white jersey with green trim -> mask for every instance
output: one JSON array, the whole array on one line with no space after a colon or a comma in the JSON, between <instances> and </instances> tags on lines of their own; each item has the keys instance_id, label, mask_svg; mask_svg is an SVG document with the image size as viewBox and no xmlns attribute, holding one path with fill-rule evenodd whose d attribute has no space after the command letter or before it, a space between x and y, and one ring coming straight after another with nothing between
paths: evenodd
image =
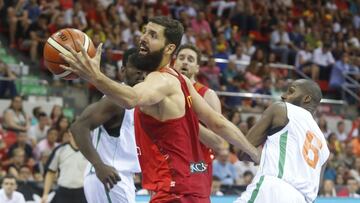
<instances>
[{"instance_id":1,"label":"white jersey with green trim","mask_svg":"<svg viewBox=\"0 0 360 203\"><path fill-rule=\"evenodd\" d=\"M327 160L329 156L329 151L326 140L323 134L310 112L300 107L287 103L286 102L287 116L289 121L287 125L279 131L272 135L268 136L262 151L262 155L259 168L256 176L272 176L281 179L291 185L301 193L303 194L307 202L311 202L314 201L318 193L320 176L321 176L321 168Z\"/></svg>"},{"instance_id":2,"label":"white jersey with green trim","mask_svg":"<svg viewBox=\"0 0 360 203\"><path fill-rule=\"evenodd\" d=\"M103 126L100 126L91 132L92 140L93 144L102 160L105 164L114 167L118 172L133 173L137 173L141 172L140 166L138 160L137 147L135 139L134 120L134 109L130 110L126 109L124 115L119 134L121 134L118 137L110 136ZM90 163L87 168L86 173L94 173L95 171Z\"/></svg>"}]
</instances>

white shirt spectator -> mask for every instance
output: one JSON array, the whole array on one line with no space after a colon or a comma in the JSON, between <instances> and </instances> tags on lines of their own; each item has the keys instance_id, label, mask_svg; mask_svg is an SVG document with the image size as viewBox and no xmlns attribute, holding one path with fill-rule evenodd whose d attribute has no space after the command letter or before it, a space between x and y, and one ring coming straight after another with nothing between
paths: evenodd
<instances>
[{"instance_id":1,"label":"white shirt spectator","mask_svg":"<svg viewBox=\"0 0 360 203\"><path fill-rule=\"evenodd\" d=\"M235 63L238 70L245 70L246 67L250 64L251 58L251 57L245 54L241 54L240 58L238 55L234 54L229 56L229 60L233 61Z\"/></svg>"},{"instance_id":2,"label":"white shirt spectator","mask_svg":"<svg viewBox=\"0 0 360 203\"><path fill-rule=\"evenodd\" d=\"M330 2L330 1L326 3L326 8L330 10L335 11L338 9L336 4L334 2Z\"/></svg>"},{"instance_id":3,"label":"white shirt spectator","mask_svg":"<svg viewBox=\"0 0 360 203\"><path fill-rule=\"evenodd\" d=\"M282 41L286 44L290 43L290 39L288 34L287 32L283 32L282 34L277 30L276 30L272 32L271 37L270 45L272 49L276 48L280 48L280 47L284 48L288 48L288 45L275 45L278 43L281 41Z\"/></svg>"},{"instance_id":4,"label":"white shirt spectator","mask_svg":"<svg viewBox=\"0 0 360 203\"><path fill-rule=\"evenodd\" d=\"M312 58L312 53L305 50L301 50L297 53L296 57L295 66L298 68L300 65L300 57L303 61L310 62L311 62Z\"/></svg>"},{"instance_id":5,"label":"white shirt spectator","mask_svg":"<svg viewBox=\"0 0 360 203\"><path fill-rule=\"evenodd\" d=\"M336 33L340 32L341 30L341 26L339 22L335 22L333 25L333 32Z\"/></svg>"},{"instance_id":6,"label":"white shirt spectator","mask_svg":"<svg viewBox=\"0 0 360 203\"><path fill-rule=\"evenodd\" d=\"M190 35L189 35L185 33L182 37L181 42L181 44L196 44L196 40L194 36Z\"/></svg>"},{"instance_id":7,"label":"white shirt spectator","mask_svg":"<svg viewBox=\"0 0 360 203\"><path fill-rule=\"evenodd\" d=\"M353 37L352 38L348 40L348 42L350 46L355 46L353 47L359 48L360 47L360 43L358 39L359 38Z\"/></svg>"},{"instance_id":8,"label":"white shirt spectator","mask_svg":"<svg viewBox=\"0 0 360 203\"><path fill-rule=\"evenodd\" d=\"M47 133L47 131L49 128L49 126L45 126L43 130L40 129L39 124L37 124L35 125L30 127L29 131L28 132L29 137L35 139L37 142L46 137Z\"/></svg>"},{"instance_id":9,"label":"white shirt spectator","mask_svg":"<svg viewBox=\"0 0 360 203\"><path fill-rule=\"evenodd\" d=\"M25 199L22 193L15 191L12 193L12 195L11 199L8 198L5 193L4 189L0 189L0 202L3 203L25 203Z\"/></svg>"},{"instance_id":10,"label":"white shirt spectator","mask_svg":"<svg viewBox=\"0 0 360 203\"><path fill-rule=\"evenodd\" d=\"M313 62L318 65L323 66L328 66L335 63L335 60L331 52L329 51L325 53L323 51L322 47L318 47L320 48L315 49L313 53Z\"/></svg>"},{"instance_id":11,"label":"white shirt spectator","mask_svg":"<svg viewBox=\"0 0 360 203\"><path fill-rule=\"evenodd\" d=\"M337 139L341 142L344 142L347 138L347 133L344 132L342 133L337 132L336 135Z\"/></svg>"},{"instance_id":12,"label":"white shirt spectator","mask_svg":"<svg viewBox=\"0 0 360 203\"><path fill-rule=\"evenodd\" d=\"M131 28L128 28L122 31L122 41L130 43L134 42L133 41L133 37L137 35L140 36L141 36L141 32L139 30L135 30L133 33L130 29Z\"/></svg>"},{"instance_id":13,"label":"white shirt spectator","mask_svg":"<svg viewBox=\"0 0 360 203\"><path fill-rule=\"evenodd\" d=\"M103 7L104 8L106 9L112 2L113 4L113 0L98 0L98 1Z\"/></svg>"},{"instance_id":14,"label":"white shirt spectator","mask_svg":"<svg viewBox=\"0 0 360 203\"><path fill-rule=\"evenodd\" d=\"M247 46L244 47L244 53L249 56L252 57L250 56L254 56L253 55L256 51L256 47L253 45L249 47Z\"/></svg>"}]
</instances>

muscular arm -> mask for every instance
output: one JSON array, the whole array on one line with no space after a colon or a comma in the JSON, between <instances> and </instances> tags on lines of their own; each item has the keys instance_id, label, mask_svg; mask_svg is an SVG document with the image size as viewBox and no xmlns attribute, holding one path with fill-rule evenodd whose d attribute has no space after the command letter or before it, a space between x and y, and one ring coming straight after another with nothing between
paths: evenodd
<instances>
[{"instance_id":1,"label":"muscular arm","mask_svg":"<svg viewBox=\"0 0 360 203\"><path fill-rule=\"evenodd\" d=\"M205 123L208 128L220 136L230 143L248 153L255 162L259 162L260 156L258 152L255 147L251 145L239 129L219 113L213 110L205 101L196 91L188 79L186 79L189 90L192 97L193 105L195 111L201 121Z\"/></svg>"},{"instance_id":2,"label":"muscular arm","mask_svg":"<svg viewBox=\"0 0 360 203\"><path fill-rule=\"evenodd\" d=\"M103 124L111 119L115 114L119 113L123 110L118 106L105 97L99 101L88 106L76 121L71 127L70 129L79 148L79 149L85 157L93 165L97 165L95 164L103 163L99 155L95 149L91 141L90 135L90 131L95 128Z\"/></svg>"},{"instance_id":3,"label":"muscular arm","mask_svg":"<svg viewBox=\"0 0 360 203\"><path fill-rule=\"evenodd\" d=\"M95 86L102 92L106 95L114 102L123 107L128 108L133 108L136 106L148 106L159 102L171 93L172 87L169 83L167 78L162 73L158 72L152 72L146 77L145 81L140 83L133 87L118 83L108 78L104 75L100 74L99 78L95 82Z\"/></svg>"},{"instance_id":4,"label":"muscular arm","mask_svg":"<svg viewBox=\"0 0 360 203\"><path fill-rule=\"evenodd\" d=\"M261 117L249 131L246 137L250 143L256 147L261 146L259 145L263 144L266 139L267 134L267 130L271 128L272 127L278 127L283 126L286 124L287 120L286 112L285 103L281 102L275 102L265 110ZM240 160L241 159L247 160L249 158L242 156L240 156Z\"/></svg>"},{"instance_id":5,"label":"muscular arm","mask_svg":"<svg viewBox=\"0 0 360 203\"><path fill-rule=\"evenodd\" d=\"M209 89L205 94L204 96L204 100L209 104L211 108L215 110L216 112L221 113L221 103L217 95L213 90Z\"/></svg>"},{"instance_id":6,"label":"muscular arm","mask_svg":"<svg viewBox=\"0 0 360 203\"><path fill-rule=\"evenodd\" d=\"M221 137L217 135L213 132L201 124L200 123L200 128L199 133L200 137L200 141L207 146L216 152L218 152L222 149L224 141ZM209 89L205 94L204 96L204 100L208 103L210 107L216 111L216 112L221 113L221 105L220 101L218 97L214 91Z\"/></svg>"},{"instance_id":7,"label":"muscular arm","mask_svg":"<svg viewBox=\"0 0 360 203\"><path fill-rule=\"evenodd\" d=\"M224 140L213 132L201 124L198 126L200 127L199 130L200 139L201 143L202 143L210 148L216 152L220 152L222 149L222 145L223 147Z\"/></svg>"},{"instance_id":8,"label":"muscular arm","mask_svg":"<svg viewBox=\"0 0 360 203\"><path fill-rule=\"evenodd\" d=\"M286 125L287 121L286 107L284 102L275 102L265 110L262 116L250 130L246 136L250 143L257 147L263 143L266 139L266 134L269 129Z\"/></svg>"}]
</instances>

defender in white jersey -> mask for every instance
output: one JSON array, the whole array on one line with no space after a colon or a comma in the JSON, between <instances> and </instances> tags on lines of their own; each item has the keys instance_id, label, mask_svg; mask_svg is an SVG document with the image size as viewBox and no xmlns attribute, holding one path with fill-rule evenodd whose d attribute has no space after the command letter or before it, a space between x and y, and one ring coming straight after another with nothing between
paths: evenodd
<instances>
[{"instance_id":1,"label":"defender in white jersey","mask_svg":"<svg viewBox=\"0 0 360 203\"><path fill-rule=\"evenodd\" d=\"M324 136L313 117L316 108L320 102L322 95L319 87L314 81L301 79L293 82L288 88L287 92L282 95L283 102L276 102L266 109L262 117L250 130L247 136L248 140L255 146L259 146L265 142L258 171L254 179L243 194L234 202L239 203L298 203L313 202L317 196L321 179L329 154L329 150Z\"/></svg>"},{"instance_id":2,"label":"defender in white jersey","mask_svg":"<svg viewBox=\"0 0 360 203\"><path fill-rule=\"evenodd\" d=\"M90 162L85 173L84 187L86 198L89 203L104 203L108 202L125 203L135 203L135 188L133 180L134 173L140 172L140 168L137 155L137 149L135 141L134 122L134 111L122 108L104 97L101 100L87 107L79 118L71 127L73 134L80 150ZM124 53L123 66L121 71L122 81L131 86L136 84L144 79L145 74L137 69L127 61L129 55L136 52L136 49L130 49ZM89 137L91 129L92 141Z\"/></svg>"}]
</instances>

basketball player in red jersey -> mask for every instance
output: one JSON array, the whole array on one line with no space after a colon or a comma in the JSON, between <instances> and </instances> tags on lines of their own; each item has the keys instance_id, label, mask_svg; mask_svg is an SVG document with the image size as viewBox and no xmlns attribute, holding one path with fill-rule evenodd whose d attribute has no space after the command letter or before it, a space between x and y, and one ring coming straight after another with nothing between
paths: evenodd
<instances>
[{"instance_id":1,"label":"basketball player in red jersey","mask_svg":"<svg viewBox=\"0 0 360 203\"><path fill-rule=\"evenodd\" d=\"M91 59L80 43L76 42L82 51L78 53L68 46L71 54L60 54L70 66L60 65L64 69L72 71L93 84L111 100L126 108L135 108L135 131L137 144L140 148L139 157L141 168L143 172L143 187L152 191L151 203L174 202L209 203L210 199L207 195L207 186L203 184L206 179L205 173L207 170L203 155L200 147L198 118L215 133L237 147L248 153L253 160L258 163L260 159L260 155L256 148L250 144L240 130L220 114L213 110L196 91L188 79L169 67L170 61L182 38L183 30L181 23L168 17L159 16L150 19L144 28L139 44L139 52L129 57L135 66L149 73L144 81L132 87L113 81L100 72L101 44L97 50L96 56ZM116 184L117 178L108 178L111 183Z\"/></svg>"},{"instance_id":2,"label":"basketball player in red jersey","mask_svg":"<svg viewBox=\"0 0 360 203\"><path fill-rule=\"evenodd\" d=\"M184 44L179 47L177 51L176 59L173 67L176 71L180 72L189 78L193 85L195 89L204 99L216 112L221 113L221 104L219 99L216 93L211 89L196 81L195 77L199 70L201 59L201 54L199 50L194 46L190 44ZM221 149L219 149L216 144L218 142L215 138L221 139L220 142L223 140L217 136L214 138L205 140L200 136L202 152L203 150L205 160L208 166L209 173L208 174L208 194L210 195L211 191L212 179L212 162L214 158L213 149L218 153ZM200 122L200 135L207 129Z\"/></svg>"}]
</instances>

